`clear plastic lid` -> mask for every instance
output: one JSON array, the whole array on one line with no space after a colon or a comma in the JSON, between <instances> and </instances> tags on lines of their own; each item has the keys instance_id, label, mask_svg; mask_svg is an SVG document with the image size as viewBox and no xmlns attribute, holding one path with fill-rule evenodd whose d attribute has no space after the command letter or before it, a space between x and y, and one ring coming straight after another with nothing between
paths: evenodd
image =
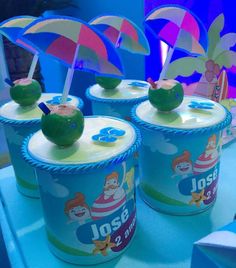
<instances>
[{"instance_id":1,"label":"clear plastic lid","mask_svg":"<svg viewBox=\"0 0 236 268\"><path fill-rule=\"evenodd\" d=\"M2 106L0 109L0 116L1 116L7 119L16 120L27 120L40 119L42 114L42 111L38 108L37 104L32 106L27 107L23 107L13 101L10 101ZM55 104L59 104L61 95L59 95L55 93L43 93L37 103L44 102L50 104L54 103ZM80 106L79 99L73 96L68 95L67 103L69 103L74 106L79 107Z\"/></svg>"},{"instance_id":2,"label":"clear plastic lid","mask_svg":"<svg viewBox=\"0 0 236 268\"><path fill-rule=\"evenodd\" d=\"M36 132L31 138L28 144L28 153L36 160L49 164L75 165L95 163L110 159L126 151L135 143L137 136L134 128L128 123L122 120L106 117L99 116L97 117L85 117L85 125L83 134L77 142L71 146L62 148L52 143L45 138L41 131Z\"/></svg>"},{"instance_id":3,"label":"clear plastic lid","mask_svg":"<svg viewBox=\"0 0 236 268\"><path fill-rule=\"evenodd\" d=\"M148 91L150 86L150 84L144 81L136 80L123 80L120 85L117 86L117 88L110 90L106 90L100 86L101 85L96 84L89 89L89 94L94 97L101 99L106 99L123 100L136 99L144 97L148 95Z\"/></svg>"},{"instance_id":4,"label":"clear plastic lid","mask_svg":"<svg viewBox=\"0 0 236 268\"><path fill-rule=\"evenodd\" d=\"M206 127L210 127L215 125L223 121L226 117L226 112L223 106L217 103L210 100L198 97L192 96L186 96L183 101L181 105L177 108L169 112L161 112L154 108L149 101L146 101L137 106L135 113L137 118L143 122L158 126L179 129L196 129Z\"/></svg>"}]
</instances>

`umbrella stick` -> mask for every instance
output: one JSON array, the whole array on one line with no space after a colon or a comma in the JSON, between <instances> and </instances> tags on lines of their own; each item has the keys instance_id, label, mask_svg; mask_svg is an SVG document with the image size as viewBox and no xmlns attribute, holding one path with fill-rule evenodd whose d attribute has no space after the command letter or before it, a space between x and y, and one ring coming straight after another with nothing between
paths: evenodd
<instances>
[{"instance_id":1,"label":"umbrella stick","mask_svg":"<svg viewBox=\"0 0 236 268\"><path fill-rule=\"evenodd\" d=\"M168 53L163 67L159 78L160 80L166 78L165 75L166 77L166 72L168 68L170 62L175 48L170 47Z\"/></svg>"},{"instance_id":2,"label":"umbrella stick","mask_svg":"<svg viewBox=\"0 0 236 268\"><path fill-rule=\"evenodd\" d=\"M67 100L67 99L71 85L73 77L74 72L74 68L69 68L67 72L67 74L64 87L63 89L63 93L61 101L61 104L64 104Z\"/></svg>"},{"instance_id":3,"label":"umbrella stick","mask_svg":"<svg viewBox=\"0 0 236 268\"><path fill-rule=\"evenodd\" d=\"M32 61L28 75L28 78L31 79L32 79L36 68L39 57L38 54L35 54Z\"/></svg>"},{"instance_id":4,"label":"umbrella stick","mask_svg":"<svg viewBox=\"0 0 236 268\"><path fill-rule=\"evenodd\" d=\"M61 104L64 104L67 100L67 99L71 85L73 77L75 64L76 64L76 60L78 55L79 49L79 45L77 45L74 56L73 61L71 67L70 69L69 67L67 74L63 90L62 98L61 100Z\"/></svg>"},{"instance_id":5,"label":"umbrella stick","mask_svg":"<svg viewBox=\"0 0 236 268\"><path fill-rule=\"evenodd\" d=\"M120 47L120 40L121 36L121 32L120 30L118 37L116 41L115 47L118 48Z\"/></svg>"}]
</instances>

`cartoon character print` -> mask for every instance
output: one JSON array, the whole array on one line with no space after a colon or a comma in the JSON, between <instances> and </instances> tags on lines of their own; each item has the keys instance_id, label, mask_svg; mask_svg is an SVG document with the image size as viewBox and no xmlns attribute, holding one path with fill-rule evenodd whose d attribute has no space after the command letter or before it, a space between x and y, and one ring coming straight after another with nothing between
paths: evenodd
<instances>
[{"instance_id":1,"label":"cartoon character print","mask_svg":"<svg viewBox=\"0 0 236 268\"><path fill-rule=\"evenodd\" d=\"M127 194L131 192L133 190L134 186L134 176L135 170L133 166L126 174L126 176L125 181L128 189L127 190Z\"/></svg>"},{"instance_id":2,"label":"cartoon character print","mask_svg":"<svg viewBox=\"0 0 236 268\"><path fill-rule=\"evenodd\" d=\"M79 193L76 193L74 198L67 201L65 205L65 209L64 210L66 215L69 217L71 223L76 221L81 225L85 223L86 223L86 221L91 219L91 216L89 206L86 204L84 195L82 193L78 192Z\"/></svg>"},{"instance_id":3,"label":"cartoon character print","mask_svg":"<svg viewBox=\"0 0 236 268\"><path fill-rule=\"evenodd\" d=\"M215 134L213 134L213 135L209 137L205 150L198 158L195 163L193 169L195 175L200 174L206 172L211 169L218 163L219 155L218 149L219 145L219 144L216 143L217 138ZM217 190L212 191L212 187L213 185L215 190L216 186L217 180L216 180L207 187L203 189L200 193L192 193L192 198L189 203L189 205L194 204L198 207L200 207L201 203L208 204L214 200L216 195L216 191Z\"/></svg>"},{"instance_id":4,"label":"cartoon character print","mask_svg":"<svg viewBox=\"0 0 236 268\"><path fill-rule=\"evenodd\" d=\"M172 168L175 173L173 177L177 176L181 176L181 178L185 178L192 174L193 172L193 166L192 162L190 158L190 154L188 151L184 151L181 155L175 158L172 162Z\"/></svg>"},{"instance_id":5,"label":"cartoon character print","mask_svg":"<svg viewBox=\"0 0 236 268\"><path fill-rule=\"evenodd\" d=\"M194 204L198 207L200 207L202 201L203 202L208 199L207 198L205 195L204 189L202 189L200 193L197 193L193 192L192 194L192 198L189 202L190 205Z\"/></svg>"},{"instance_id":6,"label":"cartoon character print","mask_svg":"<svg viewBox=\"0 0 236 268\"><path fill-rule=\"evenodd\" d=\"M93 251L94 256L95 254L100 253L104 256L107 256L107 251L111 248L116 247L116 244L111 242L110 243L111 238L110 235L108 235L105 240L93 240L93 242L95 246L94 250Z\"/></svg>"},{"instance_id":7,"label":"cartoon character print","mask_svg":"<svg viewBox=\"0 0 236 268\"><path fill-rule=\"evenodd\" d=\"M194 174L198 174L203 173L209 170L215 166L217 164L219 155L217 148L218 147L216 143L216 136L214 133L208 140L208 142L205 150L199 157L196 161L193 168L194 172Z\"/></svg>"},{"instance_id":8,"label":"cartoon character print","mask_svg":"<svg viewBox=\"0 0 236 268\"><path fill-rule=\"evenodd\" d=\"M99 218L105 217L113 213L123 206L126 202L126 196L125 192L123 188L123 185L125 181L126 174L126 170L125 163L123 163L123 168L124 172L122 182L120 186L119 181L119 175L117 172L113 172L107 175L105 179L104 187L103 188L103 192L94 202L91 209L91 215L94 220L101 219Z\"/></svg>"}]
</instances>

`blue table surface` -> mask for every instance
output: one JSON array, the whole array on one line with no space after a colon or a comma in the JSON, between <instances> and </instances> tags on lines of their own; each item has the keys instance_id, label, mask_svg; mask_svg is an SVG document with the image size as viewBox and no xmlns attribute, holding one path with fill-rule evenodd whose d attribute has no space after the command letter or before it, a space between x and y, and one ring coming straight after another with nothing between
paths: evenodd
<instances>
[{"instance_id":1,"label":"blue table surface","mask_svg":"<svg viewBox=\"0 0 236 268\"><path fill-rule=\"evenodd\" d=\"M217 201L211 209L203 213L192 216L174 216L162 214L155 211L149 207L137 197L138 220L137 231L135 237L131 245L123 255L111 261L95 267L133 267L137 268L152 267L159 267L163 268L168 267L180 268L185 267L190 267L192 247L194 242L221 227L231 222L236 211L236 179L235 175L236 143L233 143L223 150L222 154L220 178ZM27 198L18 193L16 188L14 174L11 166L0 171L0 183L1 195L0 218L5 242L12 266L14 268L28 267L33 268L63 268L80 267L63 262L50 253L47 246L41 207L40 200Z\"/></svg>"}]
</instances>

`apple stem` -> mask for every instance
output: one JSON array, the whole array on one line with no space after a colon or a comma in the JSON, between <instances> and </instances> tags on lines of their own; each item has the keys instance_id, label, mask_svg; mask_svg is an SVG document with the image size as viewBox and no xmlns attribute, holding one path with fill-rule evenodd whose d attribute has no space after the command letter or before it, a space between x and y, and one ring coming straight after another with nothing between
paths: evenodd
<instances>
[{"instance_id":1,"label":"apple stem","mask_svg":"<svg viewBox=\"0 0 236 268\"><path fill-rule=\"evenodd\" d=\"M4 81L10 86L12 86L10 87L14 86L14 83L8 78L7 77Z\"/></svg>"},{"instance_id":2,"label":"apple stem","mask_svg":"<svg viewBox=\"0 0 236 268\"><path fill-rule=\"evenodd\" d=\"M45 115L51 114L50 113L51 111L48 107L44 102L42 102L38 104L38 107L42 110Z\"/></svg>"},{"instance_id":3,"label":"apple stem","mask_svg":"<svg viewBox=\"0 0 236 268\"><path fill-rule=\"evenodd\" d=\"M152 78L148 78L147 81L148 82L150 83L153 89L157 89L157 85L156 84L153 80Z\"/></svg>"}]
</instances>

